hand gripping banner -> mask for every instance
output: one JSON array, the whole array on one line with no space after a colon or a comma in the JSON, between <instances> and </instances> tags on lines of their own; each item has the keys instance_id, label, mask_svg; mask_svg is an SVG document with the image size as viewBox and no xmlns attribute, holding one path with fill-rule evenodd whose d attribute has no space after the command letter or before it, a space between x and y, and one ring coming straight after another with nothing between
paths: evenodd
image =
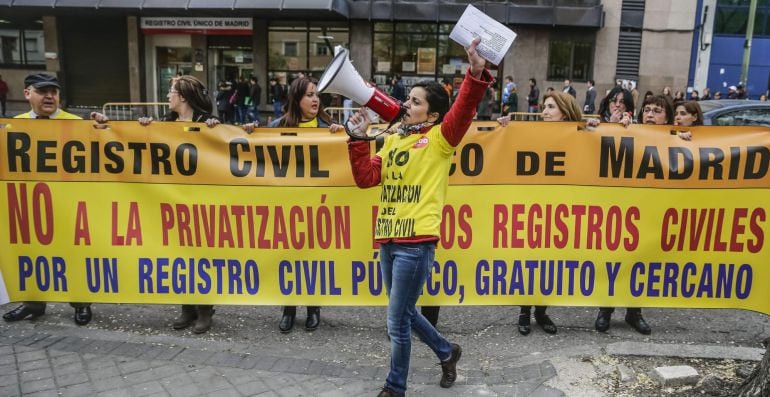
<instances>
[{"instance_id":1,"label":"hand gripping banner","mask_svg":"<svg viewBox=\"0 0 770 397\"><path fill-rule=\"evenodd\" d=\"M419 200L419 186L400 191L356 188L347 158L346 136L313 129L262 129L250 135L233 126L156 122L145 128L134 122L111 122L108 129L96 129L90 121L3 119L0 130L0 272L11 301L45 300L69 302L238 304L245 305L386 305L373 229L378 212L379 195L387 194L389 200ZM589 132L577 123L514 122L505 127L475 122L453 156L447 203L444 207L436 260L420 303L436 305L528 305L741 308L770 314L770 256L764 242L769 233L767 207L770 198L770 129L762 127L694 127L692 141L683 141L665 126L623 126L608 124Z\"/></svg>"}]
</instances>

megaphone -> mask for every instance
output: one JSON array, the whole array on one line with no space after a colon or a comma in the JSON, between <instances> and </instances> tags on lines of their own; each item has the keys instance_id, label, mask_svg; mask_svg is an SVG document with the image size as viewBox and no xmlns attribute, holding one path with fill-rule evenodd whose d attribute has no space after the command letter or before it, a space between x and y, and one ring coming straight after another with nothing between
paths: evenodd
<instances>
[{"instance_id":1,"label":"megaphone","mask_svg":"<svg viewBox=\"0 0 770 397\"><path fill-rule=\"evenodd\" d=\"M318 92L339 94L347 97L373 111L387 122L395 122L405 113L401 103L376 87L372 86L364 80L353 66L349 59L349 50L340 47L331 62L327 67L320 79L318 85ZM349 128L346 120L345 127L349 135L353 136ZM354 137L361 138L358 134Z\"/></svg>"}]
</instances>

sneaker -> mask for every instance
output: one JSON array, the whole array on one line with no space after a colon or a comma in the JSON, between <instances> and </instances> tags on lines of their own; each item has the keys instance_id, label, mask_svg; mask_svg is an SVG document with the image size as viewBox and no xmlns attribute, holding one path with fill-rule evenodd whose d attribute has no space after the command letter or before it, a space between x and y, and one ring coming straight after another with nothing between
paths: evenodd
<instances>
[{"instance_id":1,"label":"sneaker","mask_svg":"<svg viewBox=\"0 0 770 397\"><path fill-rule=\"evenodd\" d=\"M440 386L444 388L448 388L452 386L457 378L456 365L460 358L462 353L461 347L457 343L452 343L452 352L450 358L446 361L441 363L442 373L442 377L440 382Z\"/></svg>"}]
</instances>

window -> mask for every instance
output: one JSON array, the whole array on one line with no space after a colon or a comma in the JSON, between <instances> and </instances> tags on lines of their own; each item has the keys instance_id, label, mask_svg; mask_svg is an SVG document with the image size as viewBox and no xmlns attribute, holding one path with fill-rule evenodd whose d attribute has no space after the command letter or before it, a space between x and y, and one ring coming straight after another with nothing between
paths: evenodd
<instances>
[{"instance_id":1,"label":"window","mask_svg":"<svg viewBox=\"0 0 770 397\"><path fill-rule=\"evenodd\" d=\"M465 50L458 44L448 37L455 24L437 23L393 22L374 22L372 77L378 85L387 85L391 76L396 75L402 75L402 81L407 88L419 80L428 79L458 81L458 87L467 66L467 56ZM492 73L496 75L496 66L492 65Z\"/></svg>"},{"instance_id":2,"label":"window","mask_svg":"<svg viewBox=\"0 0 770 397\"><path fill-rule=\"evenodd\" d=\"M269 25L268 38L268 77L280 76L284 84L289 84L300 73L319 77L333 57L333 48L338 45L348 47L349 37L347 23L331 22L311 22L274 21Z\"/></svg>"},{"instance_id":3,"label":"window","mask_svg":"<svg viewBox=\"0 0 770 397\"><path fill-rule=\"evenodd\" d=\"M44 43L43 32L41 29L42 21L31 21L20 23L16 23L9 21L3 21L0 25L0 65L5 65L44 66L45 62L44 54L45 48ZM32 25L35 27L29 27L26 25Z\"/></svg>"},{"instance_id":4,"label":"window","mask_svg":"<svg viewBox=\"0 0 770 397\"><path fill-rule=\"evenodd\" d=\"M318 56L323 56L328 55L330 54L329 47L325 42L316 42L315 44L314 42L315 50L315 55Z\"/></svg>"},{"instance_id":5,"label":"window","mask_svg":"<svg viewBox=\"0 0 770 397\"><path fill-rule=\"evenodd\" d=\"M750 0L718 0L714 28L716 34L729 35L738 35L745 36L747 28ZM770 0L759 0L757 6L753 36L770 36Z\"/></svg>"},{"instance_id":6,"label":"window","mask_svg":"<svg viewBox=\"0 0 770 397\"><path fill-rule=\"evenodd\" d=\"M296 57L298 54L298 43L295 41L285 41L283 44L283 55L285 56L289 56Z\"/></svg>"},{"instance_id":7,"label":"window","mask_svg":"<svg viewBox=\"0 0 770 397\"><path fill-rule=\"evenodd\" d=\"M591 78L592 73L593 43L579 41L560 39L550 41L549 50L547 76L547 80L558 80L569 79L575 81L585 81Z\"/></svg>"},{"instance_id":8,"label":"window","mask_svg":"<svg viewBox=\"0 0 770 397\"><path fill-rule=\"evenodd\" d=\"M770 126L770 108L753 108L751 109L743 109L718 115L712 123L713 125L726 126L743 126L747 125L760 126Z\"/></svg>"}]
</instances>

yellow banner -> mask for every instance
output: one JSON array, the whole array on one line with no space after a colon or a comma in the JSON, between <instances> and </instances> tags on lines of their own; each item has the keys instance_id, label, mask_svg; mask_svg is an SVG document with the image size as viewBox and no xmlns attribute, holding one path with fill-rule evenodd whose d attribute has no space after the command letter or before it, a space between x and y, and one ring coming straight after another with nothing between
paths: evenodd
<instances>
[{"instance_id":1,"label":"yellow banner","mask_svg":"<svg viewBox=\"0 0 770 397\"><path fill-rule=\"evenodd\" d=\"M88 121L1 120L0 125L0 270L11 300L159 303L375 305L386 304L376 245L372 240L379 190L355 188L347 159L346 136L308 129L262 129L250 135L235 127L223 125L210 129L201 124L115 122L100 130ZM761 282L770 279L770 258L763 242L768 233L767 204L770 200L770 129L759 127L694 127L692 141L682 141L666 127L604 125L591 132L574 123L515 122L504 128L475 122L454 155L436 262L420 303L447 305L545 305L740 308L770 314L770 293Z\"/></svg>"}]
</instances>

